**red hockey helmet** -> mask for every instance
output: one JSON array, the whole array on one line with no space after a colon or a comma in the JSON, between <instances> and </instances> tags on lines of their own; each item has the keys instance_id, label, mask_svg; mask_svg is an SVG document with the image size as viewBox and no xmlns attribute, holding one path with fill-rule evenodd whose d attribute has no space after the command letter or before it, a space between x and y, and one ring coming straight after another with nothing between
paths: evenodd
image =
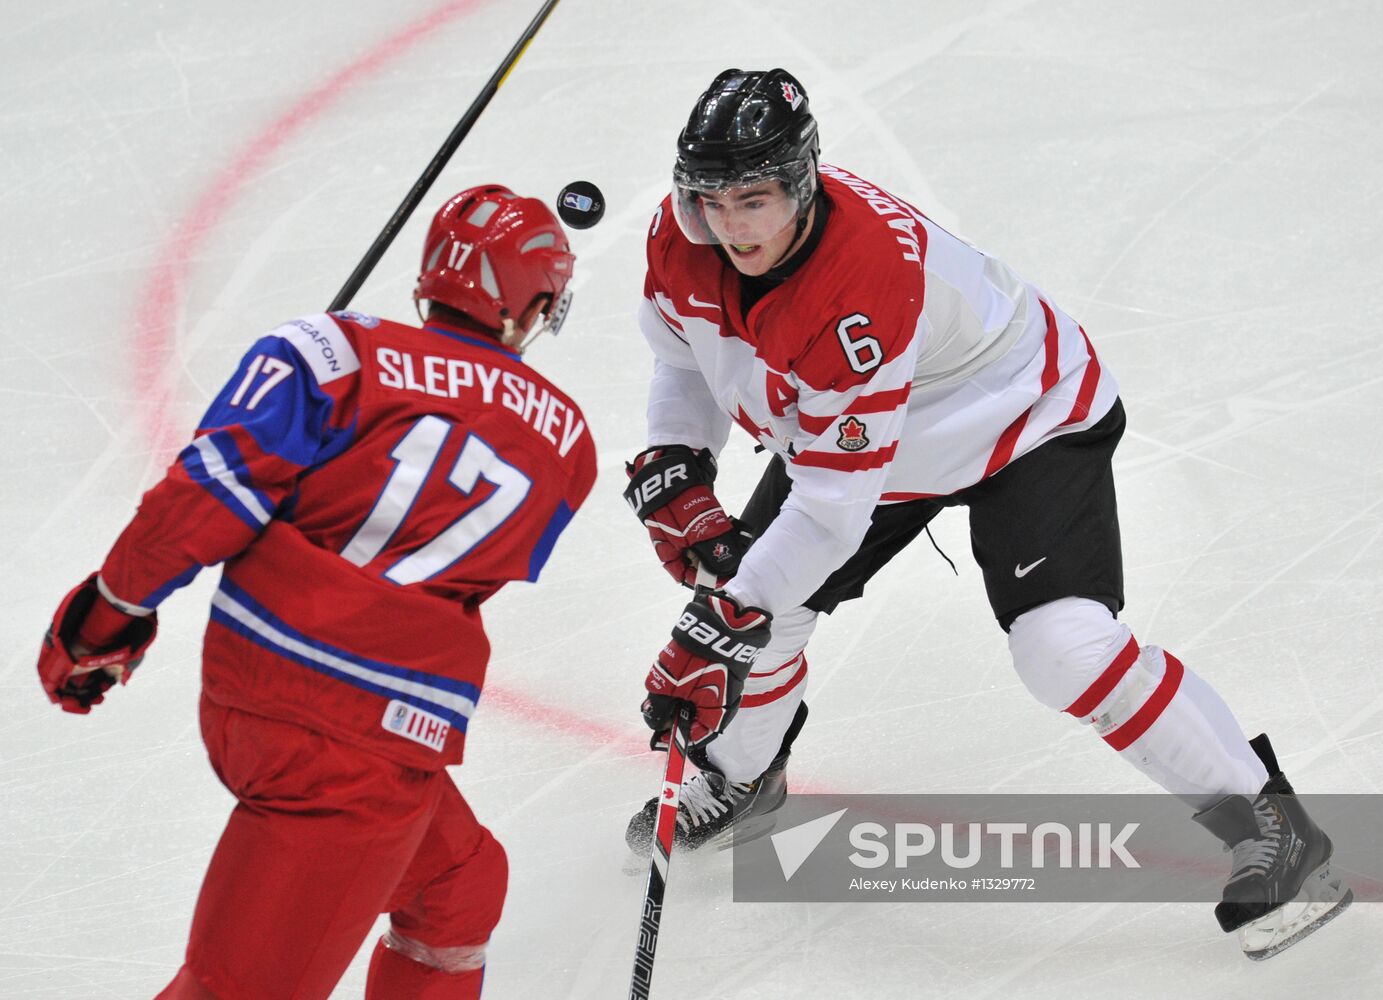
<instances>
[{"instance_id":1,"label":"red hockey helmet","mask_svg":"<svg viewBox=\"0 0 1383 1000\"><path fill-rule=\"evenodd\" d=\"M490 184L472 187L452 197L434 216L424 248L421 271L414 293L415 302L431 301L462 313L483 326L497 331L508 330L507 320L517 321L539 299L545 323L534 332L558 330L569 306L570 294L566 290L575 260L562 227L549 208L539 199L519 197L502 185Z\"/></svg>"}]
</instances>

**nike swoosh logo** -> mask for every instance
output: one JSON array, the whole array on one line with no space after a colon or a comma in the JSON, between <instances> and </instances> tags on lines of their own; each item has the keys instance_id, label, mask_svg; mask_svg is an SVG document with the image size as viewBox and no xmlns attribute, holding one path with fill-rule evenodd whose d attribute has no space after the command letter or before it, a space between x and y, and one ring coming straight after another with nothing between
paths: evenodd
<instances>
[{"instance_id":1,"label":"nike swoosh logo","mask_svg":"<svg viewBox=\"0 0 1383 1000\"><path fill-rule=\"evenodd\" d=\"M1016 577L1021 578L1025 576L1043 562L1045 562L1047 557L1044 557L1026 566L1017 565L1014 572Z\"/></svg>"},{"instance_id":2,"label":"nike swoosh logo","mask_svg":"<svg viewBox=\"0 0 1383 1000\"><path fill-rule=\"evenodd\" d=\"M688 304L694 307L708 308L720 311L721 307L713 303L698 300L694 294L688 296Z\"/></svg>"}]
</instances>

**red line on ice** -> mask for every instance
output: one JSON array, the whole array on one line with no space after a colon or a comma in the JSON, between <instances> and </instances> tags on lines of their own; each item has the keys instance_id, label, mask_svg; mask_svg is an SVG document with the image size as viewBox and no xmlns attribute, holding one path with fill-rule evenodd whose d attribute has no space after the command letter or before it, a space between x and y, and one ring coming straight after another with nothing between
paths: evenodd
<instances>
[{"instance_id":1,"label":"red line on ice","mask_svg":"<svg viewBox=\"0 0 1383 1000\"><path fill-rule=\"evenodd\" d=\"M246 183L262 170L268 160L347 92L426 39L437 29L480 5L485 0L449 0L392 35L306 93L233 156L174 227L136 301L134 340L137 371L144 401L143 416L147 436L158 451L172 450L180 442L185 429L166 426L169 407L177 388L176 370L168 363L173 354L175 322L193 259L211 232L223 221L228 209Z\"/></svg>"},{"instance_id":2,"label":"red line on ice","mask_svg":"<svg viewBox=\"0 0 1383 1000\"><path fill-rule=\"evenodd\" d=\"M648 744L645 738L642 743L638 727L632 724L622 725L605 724L590 716L535 699L508 687L495 685L487 679L480 698L481 709L496 708L537 728L554 731L564 736L597 745L610 746L627 746L633 750ZM636 701L627 713L632 719L637 708ZM637 696L637 685L633 690Z\"/></svg>"}]
</instances>

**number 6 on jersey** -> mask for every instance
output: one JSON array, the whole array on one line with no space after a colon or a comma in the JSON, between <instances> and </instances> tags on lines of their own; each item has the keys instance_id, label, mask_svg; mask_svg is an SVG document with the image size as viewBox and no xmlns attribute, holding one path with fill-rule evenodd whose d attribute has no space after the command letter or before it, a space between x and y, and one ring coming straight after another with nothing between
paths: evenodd
<instances>
[{"instance_id":1,"label":"number 6 on jersey","mask_svg":"<svg viewBox=\"0 0 1383 1000\"><path fill-rule=\"evenodd\" d=\"M431 539L392 565L383 575L396 584L405 585L429 579L458 561L514 514L528 494L532 483L528 476L499 457L487 443L473 433L467 437L447 481L465 496L473 492L482 478L495 486L494 492ZM430 415L418 419L390 453L396 464L368 517L342 551L343 558L362 567L377 557L398 531L420 493L453 427L449 421Z\"/></svg>"},{"instance_id":2,"label":"number 6 on jersey","mask_svg":"<svg viewBox=\"0 0 1383 1000\"><path fill-rule=\"evenodd\" d=\"M850 367L857 373L864 374L879 366L883 359L884 353L879 340L872 336L852 331L858 327L868 327L870 323L869 317L861 313L855 313L839 321L836 329L837 335Z\"/></svg>"}]
</instances>

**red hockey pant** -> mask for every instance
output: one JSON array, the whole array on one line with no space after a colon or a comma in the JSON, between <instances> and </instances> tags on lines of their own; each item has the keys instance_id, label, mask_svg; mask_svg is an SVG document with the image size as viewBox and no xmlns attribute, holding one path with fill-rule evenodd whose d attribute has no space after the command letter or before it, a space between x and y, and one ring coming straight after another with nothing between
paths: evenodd
<instances>
[{"instance_id":1,"label":"red hockey pant","mask_svg":"<svg viewBox=\"0 0 1383 1000\"><path fill-rule=\"evenodd\" d=\"M498 921L508 878L504 850L478 821L445 771L425 772L407 768L303 728L216 705L203 698L201 728L214 770L239 800L213 856L196 907L184 968L159 998L214 997L218 1000L309 1000L328 997L381 913L389 912L395 931L428 948L445 949L483 945ZM442 973L390 955L396 960L377 964L370 983L371 996L402 998L430 995ZM440 996L478 996L483 970L449 975Z\"/></svg>"}]
</instances>

